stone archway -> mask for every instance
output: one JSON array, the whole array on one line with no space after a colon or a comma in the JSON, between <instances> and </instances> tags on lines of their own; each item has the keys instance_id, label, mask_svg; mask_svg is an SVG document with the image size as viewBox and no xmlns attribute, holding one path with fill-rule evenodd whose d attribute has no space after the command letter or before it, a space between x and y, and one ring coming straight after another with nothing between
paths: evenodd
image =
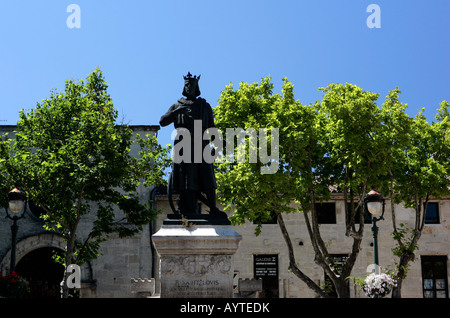
<instances>
[{"instance_id":1,"label":"stone archway","mask_svg":"<svg viewBox=\"0 0 450 318\"><path fill-rule=\"evenodd\" d=\"M52 233L41 233L43 234L34 235L21 240L16 243L16 264L28 253L36 249L46 247L51 247L62 250L65 250L66 244L62 237L60 235ZM11 256L11 250L9 250L3 258L0 264L0 271L5 275L9 271Z\"/></svg>"},{"instance_id":2,"label":"stone archway","mask_svg":"<svg viewBox=\"0 0 450 318\"><path fill-rule=\"evenodd\" d=\"M37 250L41 250L36 254L41 254L45 262L45 249L49 249L66 251L66 243L62 237L55 233L42 233L36 235L30 236L21 240L16 243L16 267L25 256L33 257L32 252ZM81 297L95 297L96 286L96 282L93 278L93 274L90 262L88 262L81 266L81 288L80 293ZM9 250L0 262L0 272L4 275L9 272L11 256L11 250ZM39 256L33 256L39 259ZM28 261L26 258L24 262Z\"/></svg>"},{"instance_id":3,"label":"stone archway","mask_svg":"<svg viewBox=\"0 0 450 318\"><path fill-rule=\"evenodd\" d=\"M56 263L52 259L52 254L56 251L64 251L66 244L62 237L53 233L41 233L41 234L30 236L17 242L16 245L16 271L18 275L23 277L29 281L31 293L30 297L59 297L59 285L62 279L64 272L64 267ZM0 263L0 271L4 273L9 272L11 256L11 250L9 250Z\"/></svg>"},{"instance_id":4,"label":"stone archway","mask_svg":"<svg viewBox=\"0 0 450 318\"><path fill-rule=\"evenodd\" d=\"M29 297L36 298L60 298L60 285L64 275L64 266L54 261L52 256L56 253L61 254L62 250L52 247L41 247L36 249L35 249L23 256L17 264L15 270L18 275L26 279L29 283L30 292Z\"/></svg>"}]
</instances>

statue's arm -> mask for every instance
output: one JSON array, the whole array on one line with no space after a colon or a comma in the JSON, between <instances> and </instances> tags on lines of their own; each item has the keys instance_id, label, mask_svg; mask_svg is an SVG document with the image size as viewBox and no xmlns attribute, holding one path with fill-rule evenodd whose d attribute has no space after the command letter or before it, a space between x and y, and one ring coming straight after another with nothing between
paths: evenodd
<instances>
[{"instance_id":1,"label":"statue's arm","mask_svg":"<svg viewBox=\"0 0 450 318\"><path fill-rule=\"evenodd\" d=\"M174 122L176 118L174 111L176 109L177 105L178 104L173 104L169 109L160 119L160 122L159 122L162 127L164 127Z\"/></svg>"},{"instance_id":2,"label":"statue's arm","mask_svg":"<svg viewBox=\"0 0 450 318\"><path fill-rule=\"evenodd\" d=\"M178 124L184 124L189 118L192 120L190 113L191 112L190 107L182 105L183 104L176 103L170 107L166 114L163 115L160 120L160 125L163 127L175 122Z\"/></svg>"}]
</instances>

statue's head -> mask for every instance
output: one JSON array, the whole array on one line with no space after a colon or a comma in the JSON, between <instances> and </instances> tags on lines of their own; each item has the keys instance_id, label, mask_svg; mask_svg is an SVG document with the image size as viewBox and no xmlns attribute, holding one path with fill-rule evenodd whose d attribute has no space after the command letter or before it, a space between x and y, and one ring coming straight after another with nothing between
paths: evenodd
<instances>
[{"instance_id":1,"label":"statue's head","mask_svg":"<svg viewBox=\"0 0 450 318\"><path fill-rule=\"evenodd\" d=\"M184 88L182 94L183 95L189 98L194 98L200 95L200 92L198 82L200 78L200 74L199 76L193 76L193 78L189 71L187 75L188 76L183 76L184 78Z\"/></svg>"}]
</instances>

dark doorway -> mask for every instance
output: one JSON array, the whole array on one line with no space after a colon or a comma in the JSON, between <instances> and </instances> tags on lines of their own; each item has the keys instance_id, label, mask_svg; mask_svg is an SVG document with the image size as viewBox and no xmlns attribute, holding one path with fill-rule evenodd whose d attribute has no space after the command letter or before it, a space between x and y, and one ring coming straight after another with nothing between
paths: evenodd
<instances>
[{"instance_id":1,"label":"dark doorway","mask_svg":"<svg viewBox=\"0 0 450 318\"><path fill-rule=\"evenodd\" d=\"M52 256L60 250L50 247L44 247L32 251L27 254L20 260L16 266L16 271L18 275L24 277L29 282L30 290L30 297L43 298L60 298L60 284L63 278L64 272L64 266L55 262Z\"/></svg>"}]
</instances>

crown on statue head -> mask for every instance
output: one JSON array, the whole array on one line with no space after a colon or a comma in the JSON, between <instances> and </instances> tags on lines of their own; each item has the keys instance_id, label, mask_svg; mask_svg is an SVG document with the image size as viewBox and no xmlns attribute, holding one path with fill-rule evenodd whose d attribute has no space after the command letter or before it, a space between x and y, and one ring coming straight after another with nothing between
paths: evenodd
<instances>
[{"instance_id":1,"label":"crown on statue head","mask_svg":"<svg viewBox=\"0 0 450 318\"><path fill-rule=\"evenodd\" d=\"M184 78L184 80L189 80L187 81L194 80L199 81L201 75L195 76L197 75L192 76L192 75L189 71L187 75L188 76L183 76Z\"/></svg>"}]
</instances>

